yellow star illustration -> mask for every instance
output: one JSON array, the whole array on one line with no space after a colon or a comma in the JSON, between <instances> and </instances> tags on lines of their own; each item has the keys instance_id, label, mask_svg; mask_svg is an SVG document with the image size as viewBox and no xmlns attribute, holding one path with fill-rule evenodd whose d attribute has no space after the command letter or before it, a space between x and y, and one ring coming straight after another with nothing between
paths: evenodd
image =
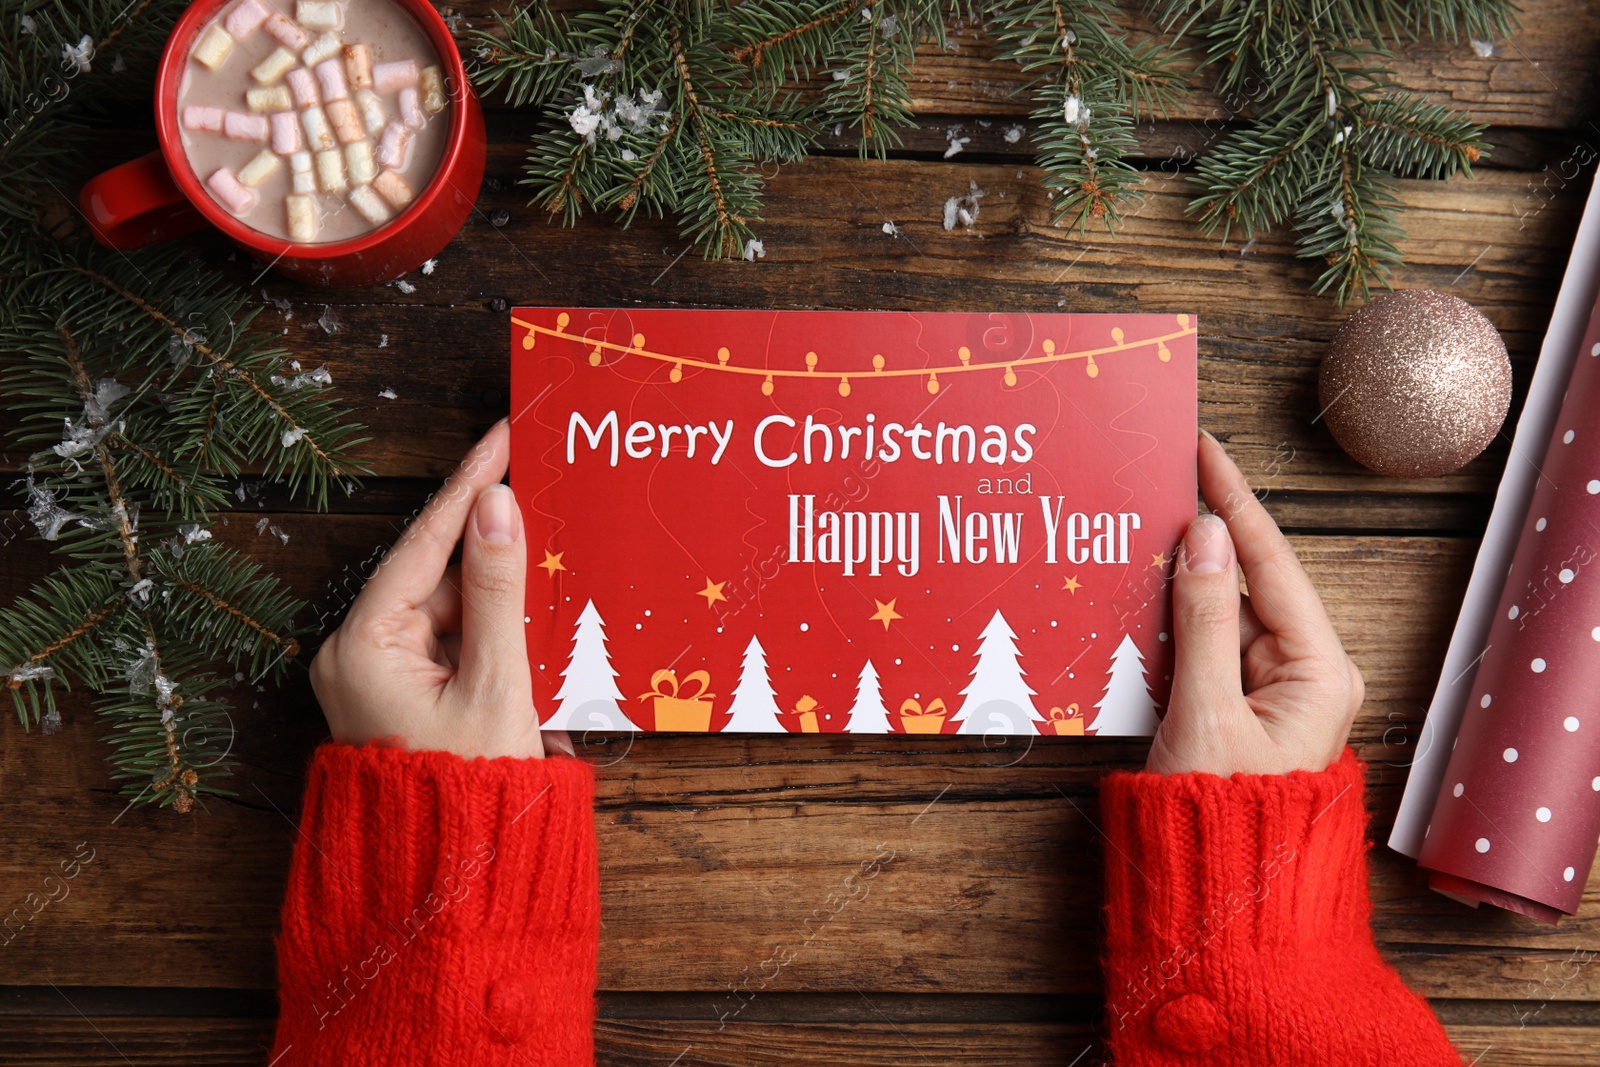
<instances>
[{"instance_id":1,"label":"yellow star illustration","mask_svg":"<svg viewBox=\"0 0 1600 1067\"><path fill-rule=\"evenodd\" d=\"M713 583L707 576L705 588L696 594L706 598L708 609L717 601L727 601L727 597L723 594L722 590L726 582Z\"/></svg>"},{"instance_id":2,"label":"yellow star illustration","mask_svg":"<svg viewBox=\"0 0 1600 1067\"><path fill-rule=\"evenodd\" d=\"M1075 594L1075 593L1081 586L1074 575L1066 579L1063 588L1064 590Z\"/></svg>"},{"instance_id":3,"label":"yellow star illustration","mask_svg":"<svg viewBox=\"0 0 1600 1067\"><path fill-rule=\"evenodd\" d=\"M886 603L874 598L878 611L870 617L872 621L882 621L885 630L889 629L892 620L904 618L895 609L897 598L892 599Z\"/></svg>"},{"instance_id":4,"label":"yellow star illustration","mask_svg":"<svg viewBox=\"0 0 1600 1067\"><path fill-rule=\"evenodd\" d=\"M563 552L553 554L546 549L544 561L536 565L545 569L553 577L554 573L559 570L563 571L567 569L562 562Z\"/></svg>"},{"instance_id":5,"label":"yellow star illustration","mask_svg":"<svg viewBox=\"0 0 1600 1067\"><path fill-rule=\"evenodd\" d=\"M1157 568L1164 567L1170 560L1162 553L1155 553L1153 557L1151 566Z\"/></svg>"}]
</instances>

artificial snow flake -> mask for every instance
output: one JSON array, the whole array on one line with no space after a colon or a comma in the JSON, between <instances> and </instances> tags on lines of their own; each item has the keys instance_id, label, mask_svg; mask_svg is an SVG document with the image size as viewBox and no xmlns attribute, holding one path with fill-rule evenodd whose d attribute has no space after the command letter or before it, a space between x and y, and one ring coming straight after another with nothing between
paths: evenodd
<instances>
[{"instance_id":1,"label":"artificial snow flake","mask_svg":"<svg viewBox=\"0 0 1600 1067\"><path fill-rule=\"evenodd\" d=\"M427 276L432 274L436 268L437 264L437 260L431 257L422 264L420 270L423 275Z\"/></svg>"},{"instance_id":2,"label":"artificial snow flake","mask_svg":"<svg viewBox=\"0 0 1600 1067\"><path fill-rule=\"evenodd\" d=\"M23 14L20 18L21 33L26 34L34 34L36 31L36 24L34 19L28 14Z\"/></svg>"},{"instance_id":3,"label":"artificial snow flake","mask_svg":"<svg viewBox=\"0 0 1600 1067\"><path fill-rule=\"evenodd\" d=\"M891 221L886 221L882 226L882 231L891 236L899 236L900 231L896 224Z\"/></svg>"},{"instance_id":4,"label":"artificial snow flake","mask_svg":"<svg viewBox=\"0 0 1600 1067\"><path fill-rule=\"evenodd\" d=\"M272 384L281 387L287 391L292 391L312 385L330 386L334 383L331 374L323 364L314 370L297 374L291 378L273 374L270 378Z\"/></svg>"},{"instance_id":5,"label":"artificial snow flake","mask_svg":"<svg viewBox=\"0 0 1600 1067\"><path fill-rule=\"evenodd\" d=\"M95 52L93 41L90 35L83 35L75 46L66 44L62 44L62 56L63 62L72 64L76 69L77 73L88 73L91 69L91 61Z\"/></svg>"},{"instance_id":6,"label":"artificial snow flake","mask_svg":"<svg viewBox=\"0 0 1600 1067\"><path fill-rule=\"evenodd\" d=\"M255 527L257 535L259 536L265 533L270 521L269 517L263 515L257 522Z\"/></svg>"},{"instance_id":7,"label":"artificial snow flake","mask_svg":"<svg viewBox=\"0 0 1600 1067\"><path fill-rule=\"evenodd\" d=\"M1081 101L1077 95L1069 94L1066 98L1063 105L1063 118L1065 122L1071 125L1079 124L1081 109Z\"/></svg>"},{"instance_id":8,"label":"artificial snow flake","mask_svg":"<svg viewBox=\"0 0 1600 1067\"><path fill-rule=\"evenodd\" d=\"M35 681L48 681L55 678L56 674L52 667L44 664L29 663L20 664L12 669L8 674L9 681L15 685L19 685Z\"/></svg>"},{"instance_id":9,"label":"artificial snow flake","mask_svg":"<svg viewBox=\"0 0 1600 1067\"><path fill-rule=\"evenodd\" d=\"M41 733L45 735L53 735L60 732L63 724L59 709L51 708L40 720Z\"/></svg>"},{"instance_id":10,"label":"artificial snow flake","mask_svg":"<svg viewBox=\"0 0 1600 1067\"><path fill-rule=\"evenodd\" d=\"M765 250L763 242L757 239L751 238L746 241L743 252L743 259L752 263L756 258L764 258L765 254Z\"/></svg>"},{"instance_id":11,"label":"artificial snow flake","mask_svg":"<svg viewBox=\"0 0 1600 1067\"><path fill-rule=\"evenodd\" d=\"M954 229L958 222L965 228L971 228L978 216L980 208L978 201L986 194L978 186L976 181L969 181L969 192L963 196L949 198L944 205L943 216L944 228L948 231Z\"/></svg>"},{"instance_id":12,"label":"artificial snow flake","mask_svg":"<svg viewBox=\"0 0 1600 1067\"><path fill-rule=\"evenodd\" d=\"M1007 144L1015 144L1019 142L1025 133L1024 128L1020 123L1009 127L1004 131L1003 138Z\"/></svg>"},{"instance_id":13,"label":"artificial snow flake","mask_svg":"<svg viewBox=\"0 0 1600 1067\"><path fill-rule=\"evenodd\" d=\"M119 74L126 70L126 65L123 55L119 52L114 57L111 69L112 74Z\"/></svg>"},{"instance_id":14,"label":"artificial snow flake","mask_svg":"<svg viewBox=\"0 0 1600 1067\"><path fill-rule=\"evenodd\" d=\"M629 148L623 148L620 153L621 158L625 161L630 162L637 160L637 154Z\"/></svg>"},{"instance_id":15,"label":"artificial snow flake","mask_svg":"<svg viewBox=\"0 0 1600 1067\"><path fill-rule=\"evenodd\" d=\"M402 278L392 283L398 291L405 295L410 295L416 291L416 286Z\"/></svg>"},{"instance_id":16,"label":"artificial snow flake","mask_svg":"<svg viewBox=\"0 0 1600 1067\"><path fill-rule=\"evenodd\" d=\"M960 137L962 126L957 125L947 128L946 135L948 145L943 158L948 160L961 152L970 141L970 137Z\"/></svg>"},{"instance_id":17,"label":"artificial snow flake","mask_svg":"<svg viewBox=\"0 0 1600 1067\"><path fill-rule=\"evenodd\" d=\"M377 346L379 349L388 347L389 341L389 335L386 333L381 333L379 342Z\"/></svg>"},{"instance_id":18,"label":"artificial snow flake","mask_svg":"<svg viewBox=\"0 0 1600 1067\"><path fill-rule=\"evenodd\" d=\"M1327 91L1326 102L1326 114L1330 117L1336 114L1338 107L1338 98L1333 87L1330 86Z\"/></svg>"},{"instance_id":19,"label":"artificial snow flake","mask_svg":"<svg viewBox=\"0 0 1600 1067\"><path fill-rule=\"evenodd\" d=\"M397 399L398 395L393 388L385 386L381 389L377 395L381 398L392 400Z\"/></svg>"},{"instance_id":20,"label":"artificial snow flake","mask_svg":"<svg viewBox=\"0 0 1600 1067\"><path fill-rule=\"evenodd\" d=\"M143 578L128 589L127 594L130 600L141 605L148 604L154 584L151 578Z\"/></svg>"},{"instance_id":21,"label":"artificial snow flake","mask_svg":"<svg viewBox=\"0 0 1600 1067\"><path fill-rule=\"evenodd\" d=\"M1473 37L1470 41L1473 52L1480 58L1486 59L1494 57L1495 52L1495 45L1491 42Z\"/></svg>"},{"instance_id":22,"label":"artificial snow flake","mask_svg":"<svg viewBox=\"0 0 1600 1067\"><path fill-rule=\"evenodd\" d=\"M342 326L330 305L325 305L317 323L325 333L331 335L341 330Z\"/></svg>"},{"instance_id":23,"label":"artificial snow flake","mask_svg":"<svg viewBox=\"0 0 1600 1067\"><path fill-rule=\"evenodd\" d=\"M281 443L283 448L289 448L295 445L304 437L306 432L304 428L299 427L295 427L283 432L281 436Z\"/></svg>"},{"instance_id":24,"label":"artificial snow flake","mask_svg":"<svg viewBox=\"0 0 1600 1067\"><path fill-rule=\"evenodd\" d=\"M199 541L211 540L214 536L211 530L197 523L179 525L177 532L182 536L184 544L192 544Z\"/></svg>"},{"instance_id":25,"label":"artificial snow flake","mask_svg":"<svg viewBox=\"0 0 1600 1067\"><path fill-rule=\"evenodd\" d=\"M894 38L898 33L900 28L898 18L893 15L888 15L879 20L878 27L880 32L885 38L890 39Z\"/></svg>"}]
</instances>

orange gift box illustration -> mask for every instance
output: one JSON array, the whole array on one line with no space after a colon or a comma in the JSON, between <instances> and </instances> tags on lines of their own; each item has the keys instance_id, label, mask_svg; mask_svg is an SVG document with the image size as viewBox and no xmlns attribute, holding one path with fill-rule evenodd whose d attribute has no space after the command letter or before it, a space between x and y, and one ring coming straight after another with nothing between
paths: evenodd
<instances>
[{"instance_id":1,"label":"orange gift box illustration","mask_svg":"<svg viewBox=\"0 0 1600 1067\"><path fill-rule=\"evenodd\" d=\"M709 673L704 670L696 670L686 675L681 684L671 668L656 670L651 679L651 691L640 695L637 699L653 701L654 729L660 732L709 732L714 694L707 691L710 683ZM692 692L687 691L691 683L694 687Z\"/></svg>"},{"instance_id":2,"label":"orange gift box illustration","mask_svg":"<svg viewBox=\"0 0 1600 1067\"><path fill-rule=\"evenodd\" d=\"M1058 706L1052 706L1047 713L1047 721L1041 724L1041 732L1061 736L1075 735L1081 737L1084 733L1084 721L1079 711L1079 706L1075 701L1065 709Z\"/></svg>"},{"instance_id":3,"label":"orange gift box illustration","mask_svg":"<svg viewBox=\"0 0 1600 1067\"><path fill-rule=\"evenodd\" d=\"M900 722L906 733L925 734L936 734L941 732L946 716L946 707L942 699L936 697L924 708L916 699L906 698L900 708Z\"/></svg>"},{"instance_id":4,"label":"orange gift box illustration","mask_svg":"<svg viewBox=\"0 0 1600 1067\"><path fill-rule=\"evenodd\" d=\"M801 733L820 733L820 728L817 709L819 705L817 701L808 694L801 697L796 703L794 709L799 718Z\"/></svg>"}]
</instances>

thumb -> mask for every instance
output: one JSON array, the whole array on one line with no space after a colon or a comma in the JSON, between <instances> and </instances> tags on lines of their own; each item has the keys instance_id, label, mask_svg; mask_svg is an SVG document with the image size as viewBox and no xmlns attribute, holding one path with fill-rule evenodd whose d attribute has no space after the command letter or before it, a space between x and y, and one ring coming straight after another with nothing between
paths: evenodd
<instances>
[{"instance_id":1,"label":"thumb","mask_svg":"<svg viewBox=\"0 0 1600 1067\"><path fill-rule=\"evenodd\" d=\"M496 483L485 488L475 501L464 538L461 572L462 588L462 642L457 676L468 694L531 707L531 686L525 638L525 581L527 562L523 523L514 493L508 486Z\"/></svg>"},{"instance_id":2,"label":"thumb","mask_svg":"<svg viewBox=\"0 0 1600 1067\"><path fill-rule=\"evenodd\" d=\"M1190 524L1180 548L1173 588L1175 663L1171 708L1185 715L1215 713L1236 705L1242 694L1240 658L1240 596L1234 547L1226 524L1214 515L1202 515Z\"/></svg>"}]
</instances>

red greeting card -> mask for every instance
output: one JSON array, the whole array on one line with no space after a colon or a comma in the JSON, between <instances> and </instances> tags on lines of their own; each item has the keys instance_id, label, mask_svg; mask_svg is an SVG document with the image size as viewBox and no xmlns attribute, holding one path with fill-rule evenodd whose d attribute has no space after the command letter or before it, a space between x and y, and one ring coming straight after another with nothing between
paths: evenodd
<instances>
[{"instance_id":1,"label":"red greeting card","mask_svg":"<svg viewBox=\"0 0 1600 1067\"><path fill-rule=\"evenodd\" d=\"M1190 315L1040 315L516 308L512 333L512 482L525 513L530 556L527 610L535 702L545 727L575 730L1136 735L1153 733L1171 681L1169 582L1175 545L1196 511L1196 323Z\"/></svg>"}]
</instances>

